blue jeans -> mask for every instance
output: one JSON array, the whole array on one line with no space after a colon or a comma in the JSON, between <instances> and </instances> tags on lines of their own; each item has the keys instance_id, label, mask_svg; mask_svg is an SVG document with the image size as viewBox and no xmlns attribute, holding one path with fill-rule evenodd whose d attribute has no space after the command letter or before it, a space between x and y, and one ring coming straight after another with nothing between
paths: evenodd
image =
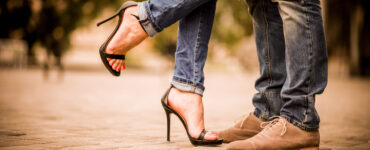
<instances>
[{"instance_id":1,"label":"blue jeans","mask_svg":"<svg viewBox=\"0 0 370 150\"><path fill-rule=\"evenodd\" d=\"M208 51L208 45L212 29L216 6L216 0L193 0L189 1L179 0L150 0L138 4L139 16L140 21L144 29L151 37L179 20L179 23L177 46L175 56L175 65L173 79L171 84L178 89L184 91L196 93L202 95L204 91L204 74L203 70Z\"/></svg>"},{"instance_id":2,"label":"blue jeans","mask_svg":"<svg viewBox=\"0 0 370 150\"><path fill-rule=\"evenodd\" d=\"M283 116L291 123L300 128L307 131L318 130L320 119L315 107L315 95L322 93L327 84L327 54L323 28L320 4L320 0L247 0L250 13L253 19L254 29L261 75L254 84L258 92L253 96L253 103L256 108L254 114L263 120L267 120L273 116Z\"/></svg>"},{"instance_id":3,"label":"blue jeans","mask_svg":"<svg viewBox=\"0 0 370 150\"><path fill-rule=\"evenodd\" d=\"M327 55L322 23L320 4L319 0L274 0L274 2L267 0L247 0L253 20L261 75L256 81L255 86L258 91L253 98L253 103L256 108L254 114L263 120L268 120L270 117L279 115L285 117L289 122L302 129L309 131L318 129L320 120L318 115L314 106L316 94L322 93L327 83ZM202 95L204 88L204 78L203 69L207 55L208 44L212 27L215 10L216 0L194 0L190 1L176 0L152 0L139 3L139 17L145 31L151 36L153 36L175 22L180 21L179 28L177 48L175 56L175 67L172 85L183 91L192 92Z\"/></svg>"}]
</instances>

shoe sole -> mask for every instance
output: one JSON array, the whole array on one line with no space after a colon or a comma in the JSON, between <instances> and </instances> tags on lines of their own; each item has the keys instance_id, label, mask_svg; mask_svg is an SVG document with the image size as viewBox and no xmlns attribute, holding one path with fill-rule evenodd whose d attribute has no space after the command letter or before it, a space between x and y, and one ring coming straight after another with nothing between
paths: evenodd
<instances>
[{"instance_id":1,"label":"shoe sole","mask_svg":"<svg viewBox=\"0 0 370 150\"><path fill-rule=\"evenodd\" d=\"M313 147L308 147L296 149L297 150L319 150L319 147L315 146L311 146Z\"/></svg>"}]
</instances>

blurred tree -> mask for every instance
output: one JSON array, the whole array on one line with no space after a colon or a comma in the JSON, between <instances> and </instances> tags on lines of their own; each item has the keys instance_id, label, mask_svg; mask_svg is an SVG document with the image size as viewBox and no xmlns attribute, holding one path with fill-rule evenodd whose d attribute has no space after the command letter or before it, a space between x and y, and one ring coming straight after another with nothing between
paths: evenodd
<instances>
[{"instance_id":1,"label":"blurred tree","mask_svg":"<svg viewBox=\"0 0 370 150\"><path fill-rule=\"evenodd\" d=\"M324 14L325 30L329 55L340 55L340 56L344 63L348 64L349 70L351 75L370 75L370 43L367 41L370 41L370 27L369 29L370 21L370 10L366 4L366 0L354 0L350 1L344 0L327 0L323 2L324 10Z\"/></svg>"},{"instance_id":2,"label":"blurred tree","mask_svg":"<svg viewBox=\"0 0 370 150\"><path fill-rule=\"evenodd\" d=\"M236 45L241 40L247 36L252 35L253 29L252 23L250 15L248 11L248 7L245 1L239 0L233 0L229 1L218 1L215 19L214 26L213 35L213 39L217 41L222 43L230 48Z\"/></svg>"},{"instance_id":3,"label":"blurred tree","mask_svg":"<svg viewBox=\"0 0 370 150\"><path fill-rule=\"evenodd\" d=\"M48 55L54 55L57 59L57 63L60 63L60 59L63 54L68 48L70 44L70 34L78 27L90 23L105 7L110 6L117 8L119 8L121 1L117 0L104 1L98 0L88 0L90 1L82 0L2 0L0 3L0 18L1 22L0 27L0 38L7 38L22 39L27 41L29 49L28 53L29 59L29 64L35 64L33 47L37 42L47 49Z\"/></svg>"},{"instance_id":4,"label":"blurred tree","mask_svg":"<svg viewBox=\"0 0 370 150\"><path fill-rule=\"evenodd\" d=\"M22 39L28 42L29 49L28 53L29 59L29 64L35 64L34 53L33 47L37 43L46 48L49 55L54 55L57 59L57 63L60 63L60 59L66 50L68 50L70 43L70 35L78 27L89 24L104 8L111 7L117 10L123 1L119 0L102 1L98 0L91 0L87 1L83 0L2 0L0 3L0 19L2 23L0 25L0 38L7 38ZM230 48L231 48L247 35L251 35L252 31L252 24L244 1L236 0L231 1L218 1L212 39ZM177 25L174 25L155 37L153 47L163 55L172 57L176 48Z\"/></svg>"}]
</instances>

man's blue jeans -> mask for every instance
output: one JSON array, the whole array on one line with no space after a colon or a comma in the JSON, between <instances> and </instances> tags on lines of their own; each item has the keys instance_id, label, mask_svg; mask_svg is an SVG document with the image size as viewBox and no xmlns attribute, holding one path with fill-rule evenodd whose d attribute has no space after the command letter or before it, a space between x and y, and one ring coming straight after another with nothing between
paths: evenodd
<instances>
[{"instance_id":1,"label":"man's blue jeans","mask_svg":"<svg viewBox=\"0 0 370 150\"><path fill-rule=\"evenodd\" d=\"M274 2L267 0L247 0L253 20L261 75L256 81L255 86L258 92L253 96L253 103L256 108L254 114L263 120L267 120L273 116L280 115L286 118L289 122L306 131L317 130L320 122L319 117L314 106L315 102L315 95L323 92L327 83L327 55L322 23L321 9L319 0L274 0ZM145 31L151 36L153 36L175 22L179 21L179 28L177 48L175 56L175 67L172 85L183 91L192 92L202 95L204 88L204 78L203 69L207 55L208 44L212 27L216 4L216 0L194 0L190 1L176 0L150 0L138 4L140 21L143 26Z\"/></svg>"},{"instance_id":2,"label":"man's blue jeans","mask_svg":"<svg viewBox=\"0 0 370 150\"><path fill-rule=\"evenodd\" d=\"M258 91L253 98L253 103L256 108L254 114L263 120L267 120L273 116L283 116L291 123L307 131L318 130L320 120L315 108L315 95L322 93L327 84L327 54L323 28L320 4L320 0L247 0L251 16L252 16L261 74L255 83L255 87Z\"/></svg>"}]
</instances>

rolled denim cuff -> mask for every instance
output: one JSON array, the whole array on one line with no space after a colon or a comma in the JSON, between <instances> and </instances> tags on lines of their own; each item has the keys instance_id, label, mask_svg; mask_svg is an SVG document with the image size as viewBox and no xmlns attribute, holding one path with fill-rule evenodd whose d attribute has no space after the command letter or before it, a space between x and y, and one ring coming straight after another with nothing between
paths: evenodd
<instances>
[{"instance_id":1,"label":"rolled denim cuff","mask_svg":"<svg viewBox=\"0 0 370 150\"><path fill-rule=\"evenodd\" d=\"M188 84L184 82L175 80L171 80L173 81L171 82L172 86L173 86L181 91L194 93L196 94L200 94L198 95L203 96L204 91L204 87L202 87L196 86L192 84Z\"/></svg>"},{"instance_id":2,"label":"rolled denim cuff","mask_svg":"<svg viewBox=\"0 0 370 150\"><path fill-rule=\"evenodd\" d=\"M156 29L155 29L153 25L150 21L148 17L148 13L145 6L145 2L139 2L138 5L138 13L139 21L146 33L151 37L152 37L158 33Z\"/></svg>"}]
</instances>

